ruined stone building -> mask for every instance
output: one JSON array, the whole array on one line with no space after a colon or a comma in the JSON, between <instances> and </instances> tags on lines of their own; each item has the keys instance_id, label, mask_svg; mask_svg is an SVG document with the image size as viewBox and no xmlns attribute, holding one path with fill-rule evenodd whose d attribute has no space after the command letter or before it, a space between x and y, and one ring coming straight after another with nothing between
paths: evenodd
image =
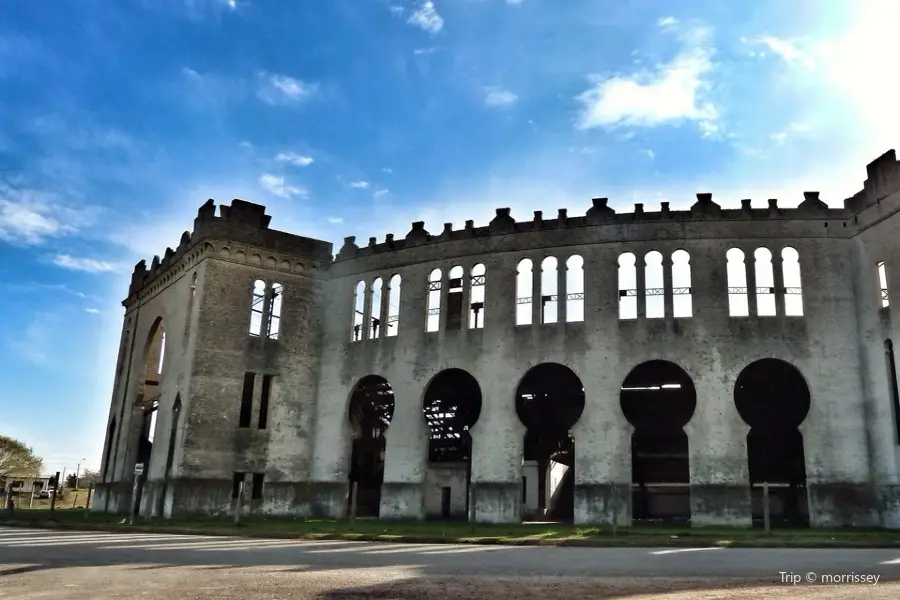
<instances>
[{"instance_id":1,"label":"ruined stone building","mask_svg":"<svg viewBox=\"0 0 900 600\"><path fill-rule=\"evenodd\" d=\"M584 216L540 214L518 221L508 208L497 209L491 224L430 232L418 221L404 237L359 245L349 236L335 257L330 243L274 230L263 206L235 199L230 205L205 204L175 250L136 265L127 298L95 510L128 512L136 463L144 464L136 506L142 515L230 514L240 489L247 513L275 515L368 515L383 518L471 518L485 522L555 519L580 523L689 522L695 525L749 525L763 515L763 483L777 523L900 526L900 411L893 339L900 339L900 322L893 324L891 300L900 295L900 166L893 150L869 164L863 190L833 209L809 191L796 209L769 205L723 208L705 193L687 210L659 209L617 213L600 197Z\"/></svg>"}]
</instances>

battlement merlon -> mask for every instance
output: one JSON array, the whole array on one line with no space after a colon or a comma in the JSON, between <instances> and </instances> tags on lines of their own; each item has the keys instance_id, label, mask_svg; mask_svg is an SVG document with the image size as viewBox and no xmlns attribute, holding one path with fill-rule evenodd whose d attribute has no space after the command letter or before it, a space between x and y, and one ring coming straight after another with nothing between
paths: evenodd
<instances>
[{"instance_id":1,"label":"battlement merlon","mask_svg":"<svg viewBox=\"0 0 900 600\"><path fill-rule=\"evenodd\" d=\"M272 217L266 214L266 206L237 199L232 200L231 205L223 204L219 206L219 216L216 216L216 205L214 199L209 199L199 209L195 219L193 232L185 231L182 235L177 249L167 248L162 259L154 255L149 270L144 259L137 263L133 272L129 292L130 297L148 285L189 251L205 240L216 240L239 243L330 265L333 255L333 243L288 233L268 228Z\"/></svg>"},{"instance_id":2,"label":"battlement merlon","mask_svg":"<svg viewBox=\"0 0 900 600\"><path fill-rule=\"evenodd\" d=\"M421 221L412 223L411 229L404 239L396 240L394 234L387 234L384 243L378 244L376 238L369 238L368 246L360 248L354 236L347 237L335 260L339 262L373 254L434 243L524 232L565 229L588 226L613 224L620 225L647 223L730 220L806 219L843 220L852 216L847 208L831 208L819 198L819 192L807 191L798 207L789 209L779 207L777 199L769 199L766 208L752 207L750 199L741 200L741 208L724 209L714 201L711 193L698 193L696 202L688 210L674 211L670 209L669 202L661 202L660 211L645 211L643 203L635 203L633 213L618 213L609 206L608 198L594 198L584 217L571 217L566 209L559 209L555 219L545 219L542 211L535 211L533 220L517 222L511 214L511 208L496 208L495 216L487 226L475 227L473 221L466 221L463 230L453 230L451 223L445 223L440 234L432 235Z\"/></svg>"},{"instance_id":3,"label":"battlement merlon","mask_svg":"<svg viewBox=\"0 0 900 600\"><path fill-rule=\"evenodd\" d=\"M880 200L889 195L900 190L900 164L897 160L895 149L891 149L867 165L867 177L862 190L844 202L844 206L855 214L877 204Z\"/></svg>"}]
</instances>

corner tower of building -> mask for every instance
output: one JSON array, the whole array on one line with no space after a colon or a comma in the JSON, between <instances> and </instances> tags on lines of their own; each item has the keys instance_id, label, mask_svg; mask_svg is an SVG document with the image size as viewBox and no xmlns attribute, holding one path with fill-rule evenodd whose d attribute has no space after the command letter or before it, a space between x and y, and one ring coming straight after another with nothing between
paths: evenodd
<instances>
[{"instance_id":1,"label":"corner tower of building","mask_svg":"<svg viewBox=\"0 0 900 600\"><path fill-rule=\"evenodd\" d=\"M242 480L249 503L260 502L263 484L268 498L290 510L303 501L301 486L308 479L313 411L315 399L322 280L332 259L332 244L271 229L264 206L236 199L218 209L211 199L199 209L193 232L185 232L176 251L168 247L162 259L155 256L148 270L144 261L136 264L125 305L126 311L96 502L97 509L128 511L136 465L140 465L137 505L144 516L227 511Z\"/></svg>"}]
</instances>

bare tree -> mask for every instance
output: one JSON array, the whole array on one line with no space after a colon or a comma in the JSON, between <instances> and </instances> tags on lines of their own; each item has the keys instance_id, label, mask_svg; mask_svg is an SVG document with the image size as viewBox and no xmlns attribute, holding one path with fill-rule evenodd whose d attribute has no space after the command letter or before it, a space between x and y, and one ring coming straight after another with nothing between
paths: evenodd
<instances>
[{"instance_id":1,"label":"bare tree","mask_svg":"<svg viewBox=\"0 0 900 600\"><path fill-rule=\"evenodd\" d=\"M26 477L33 476L39 476L43 465L42 459L34 455L33 450L20 441L7 436L0 435L0 479L13 475Z\"/></svg>"}]
</instances>

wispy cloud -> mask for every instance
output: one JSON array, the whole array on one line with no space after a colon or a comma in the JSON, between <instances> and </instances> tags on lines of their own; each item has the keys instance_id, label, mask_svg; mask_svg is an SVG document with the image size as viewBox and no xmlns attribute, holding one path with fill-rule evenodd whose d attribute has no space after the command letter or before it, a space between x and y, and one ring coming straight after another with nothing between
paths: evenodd
<instances>
[{"instance_id":1,"label":"wispy cloud","mask_svg":"<svg viewBox=\"0 0 900 600\"><path fill-rule=\"evenodd\" d=\"M360 189L366 189L370 187L370 183L363 180L354 181L349 184L351 188Z\"/></svg>"},{"instance_id":2,"label":"wispy cloud","mask_svg":"<svg viewBox=\"0 0 900 600\"><path fill-rule=\"evenodd\" d=\"M767 35L763 35L752 38L741 37L741 42L753 46L762 46L770 53L789 63L794 63L813 69L816 65L816 49L810 48L802 40L789 40ZM765 57L765 52L752 52L751 55Z\"/></svg>"},{"instance_id":3,"label":"wispy cloud","mask_svg":"<svg viewBox=\"0 0 900 600\"><path fill-rule=\"evenodd\" d=\"M287 153L279 153L276 157L277 162L285 162L297 166L306 167L310 165L314 162L313 158L307 155L301 155L289 152Z\"/></svg>"},{"instance_id":4,"label":"wispy cloud","mask_svg":"<svg viewBox=\"0 0 900 600\"><path fill-rule=\"evenodd\" d=\"M703 29L694 29L683 36L686 46L674 59L659 66L654 70L605 78L594 78L594 85L576 98L583 106L577 122L577 129L588 129L602 127L629 126L650 127L687 120L697 122L705 136L714 133L717 114L715 106L703 97L710 87L706 77L713 65L712 60L714 49L707 45L707 35Z\"/></svg>"},{"instance_id":5,"label":"wispy cloud","mask_svg":"<svg viewBox=\"0 0 900 600\"><path fill-rule=\"evenodd\" d=\"M15 190L0 184L0 239L7 242L29 245L39 244L50 238L65 236L76 232L80 225L84 224L85 216L52 201L45 194L32 190Z\"/></svg>"},{"instance_id":6,"label":"wispy cloud","mask_svg":"<svg viewBox=\"0 0 900 600\"><path fill-rule=\"evenodd\" d=\"M416 55L424 55L431 54L438 51L438 48L434 47L429 47L425 48L417 48L412 51Z\"/></svg>"},{"instance_id":7,"label":"wispy cloud","mask_svg":"<svg viewBox=\"0 0 900 600\"><path fill-rule=\"evenodd\" d=\"M302 188L290 185L286 183L284 177L277 176L269 173L260 176L259 181L260 185L268 192L280 197L287 198L297 196L306 198L308 194L306 190Z\"/></svg>"},{"instance_id":8,"label":"wispy cloud","mask_svg":"<svg viewBox=\"0 0 900 600\"><path fill-rule=\"evenodd\" d=\"M373 194L373 198L377 199L385 196L389 194L389 190L387 189L378 189L380 190L376 190Z\"/></svg>"},{"instance_id":9,"label":"wispy cloud","mask_svg":"<svg viewBox=\"0 0 900 600\"><path fill-rule=\"evenodd\" d=\"M330 216L327 219L328 222L332 224L340 224L344 222L344 220L342 217Z\"/></svg>"},{"instance_id":10,"label":"wispy cloud","mask_svg":"<svg viewBox=\"0 0 900 600\"><path fill-rule=\"evenodd\" d=\"M298 104L313 97L318 93L319 87L317 83L309 83L286 75L263 72L259 74L259 86L257 90L257 96L265 103L273 105Z\"/></svg>"},{"instance_id":11,"label":"wispy cloud","mask_svg":"<svg viewBox=\"0 0 900 600\"><path fill-rule=\"evenodd\" d=\"M678 20L674 17L670 16L666 16L658 19L657 22L657 26L661 28L667 28L675 26L678 24Z\"/></svg>"},{"instance_id":12,"label":"wispy cloud","mask_svg":"<svg viewBox=\"0 0 900 600\"><path fill-rule=\"evenodd\" d=\"M435 34L441 31L444 25L444 20L437 11L434 2L427 0L414 10L407 22L429 33Z\"/></svg>"},{"instance_id":13,"label":"wispy cloud","mask_svg":"<svg viewBox=\"0 0 900 600\"><path fill-rule=\"evenodd\" d=\"M518 96L514 93L510 91L498 88L489 87L484 89L484 102L487 107L508 107L512 105L518 100Z\"/></svg>"},{"instance_id":14,"label":"wispy cloud","mask_svg":"<svg viewBox=\"0 0 900 600\"><path fill-rule=\"evenodd\" d=\"M386 167L381 169L383 173L389 174L393 173L393 169Z\"/></svg>"},{"instance_id":15,"label":"wispy cloud","mask_svg":"<svg viewBox=\"0 0 900 600\"><path fill-rule=\"evenodd\" d=\"M90 273L99 273L115 271L119 268L116 264L107 261L96 259L80 257L75 257L68 254L58 254L52 257L52 264L66 269Z\"/></svg>"},{"instance_id":16,"label":"wispy cloud","mask_svg":"<svg viewBox=\"0 0 900 600\"><path fill-rule=\"evenodd\" d=\"M100 314L101 312L98 308L89 307L84 309L86 313L93 314Z\"/></svg>"}]
</instances>

